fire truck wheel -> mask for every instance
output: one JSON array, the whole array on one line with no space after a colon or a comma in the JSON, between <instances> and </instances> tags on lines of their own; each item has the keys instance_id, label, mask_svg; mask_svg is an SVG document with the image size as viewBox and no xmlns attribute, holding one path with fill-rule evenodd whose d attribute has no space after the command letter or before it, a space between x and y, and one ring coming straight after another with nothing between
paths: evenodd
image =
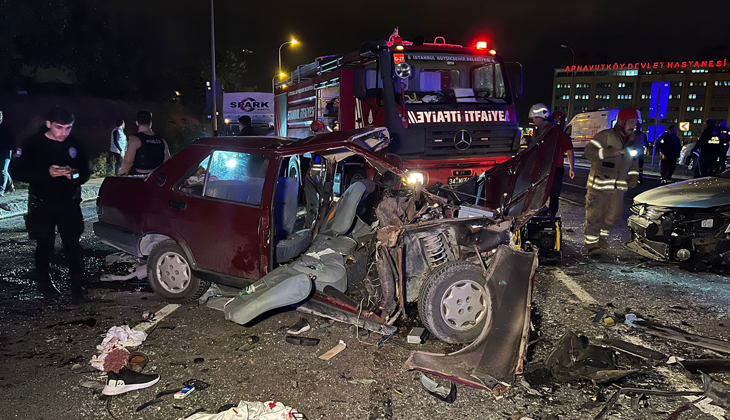
<instances>
[{"instance_id":1,"label":"fire truck wheel","mask_svg":"<svg viewBox=\"0 0 730 420\"><path fill-rule=\"evenodd\" d=\"M481 267L466 261L453 261L443 265L431 273L426 279L420 290L418 302L419 315L425 327L439 340L449 343L468 343L474 341L480 334L486 325L490 325L492 313L493 286L487 283Z\"/></svg>"},{"instance_id":2,"label":"fire truck wheel","mask_svg":"<svg viewBox=\"0 0 730 420\"><path fill-rule=\"evenodd\" d=\"M195 277L192 273L191 265L181 247L175 241L167 240L156 245L149 255L147 267L149 281L155 293L170 303L182 304L194 301L204 294L210 286L210 282Z\"/></svg>"}]
</instances>

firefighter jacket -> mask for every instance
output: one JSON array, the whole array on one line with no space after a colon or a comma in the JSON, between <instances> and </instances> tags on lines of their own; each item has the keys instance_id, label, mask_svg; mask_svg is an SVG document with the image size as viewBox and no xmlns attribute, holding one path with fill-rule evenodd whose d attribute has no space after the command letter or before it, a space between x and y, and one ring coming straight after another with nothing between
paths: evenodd
<instances>
[{"instance_id":1,"label":"firefighter jacket","mask_svg":"<svg viewBox=\"0 0 730 420\"><path fill-rule=\"evenodd\" d=\"M638 182L639 171L637 159L631 155L623 136L618 132L618 128L604 130L596 134L594 138L585 146L585 155L591 162L591 169L588 177L587 188L600 191L625 191L630 187L635 187Z\"/></svg>"}]
</instances>

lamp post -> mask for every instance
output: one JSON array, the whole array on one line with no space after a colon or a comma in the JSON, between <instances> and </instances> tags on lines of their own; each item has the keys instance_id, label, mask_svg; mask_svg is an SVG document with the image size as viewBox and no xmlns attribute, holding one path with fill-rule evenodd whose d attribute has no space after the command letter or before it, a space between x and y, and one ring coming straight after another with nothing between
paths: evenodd
<instances>
[{"instance_id":1,"label":"lamp post","mask_svg":"<svg viewBox=\"0 0 730 420\"><path fill-rule=\"evenodd\" d=\"M575 70L574 72L575 60L575 51L570 47L564 44L561 44L560 47L565 49L569 49L572 53L572 57L571 78L571 83L568 110L567 114L566 121L570 121L570 117L572 113L573 109L574 85L574 76Z\"/></svg>"},{"instance_id":2,"label":"lamp post","mask_svg":"<svg viewBox=\"0 0 730 420\"><path fill-rule=\"evenodd\" d=\"M283 73L282 72L281 63L281 51L284 46L289 44L294 45L295 45L299 42L295 39L286 42L280 45L278 52L278 59L279 65L278 70L279 68L279 74Z\"/></svg>"},{"instance_id":3,"label":"lamp post","mask_svg":"<svg viewBox=\"0 0 730 420\"><path fill-rule=\"evenodd\" d=\"M216 82L215 63L215 38L214 15L214 0L211 0L211 56L212 78L212 86L211 84L212 92L212 121L213 135L214 137L218 135L218 117L216 92L217 90Z\"/></svg>"},{"instance_id":4,"label":"lamp post","mask_svg":"<svg viewBox=\"0 0 730 420\"><path fill-rule=\"evenodd\" d=\"M275 75L272 79L272 93L275 93L275 81L277 77L281 79L283 79L286 75L282 72L278 73L280 74Z\"/></svg>"}]
</instances>

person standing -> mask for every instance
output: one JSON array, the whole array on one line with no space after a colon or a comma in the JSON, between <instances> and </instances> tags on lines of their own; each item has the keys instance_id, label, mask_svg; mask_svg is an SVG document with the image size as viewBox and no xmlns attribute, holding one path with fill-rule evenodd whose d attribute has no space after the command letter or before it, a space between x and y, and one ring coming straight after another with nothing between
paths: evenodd
<instances>
[{"instance_id":1,"label":"person standing","mask_svg":"<svg viewBox=\"0 0 730 420\"><path fill-rule=\"evenodd\" d=\"M239 126L239 136L258 136L252 128L252 121L250 116L245 115L238 118Z\"/></svg>"},{"instance_id":2,"label":"person standing","mask_svg":"<svg viewBox=\"0 0 730 420\"><path fill-rule=\"evenodd\" d=\"M170 154L168 146L164 139L152 131L152 112L144 110L137 113L136 123L138 127L138 133L129 137L128 141L127 150L121 168L117 175L138 174L147 174L152 172L169 158Z\"/></svg>"},{"instance_id":3,"label":"person standing","mask_svg":"<svg viewBox=\"0 0 730 420\"><path fill-rule=\"evenodd\" d=\"M643 172L645 151L651 151L651 144L648 140L647 135L642 130L642 122L637 120L636 127L629 139L629 148L636 151L637 153L636 157L638 164L639 175L638 180L639 183L643 182Z\"/></svg>"},{"instance_id":4,"label":"person standing","mask_svg":"<svg viewBox=\"0 0 730 420\"><path fill-rule=\"evenodd\" d=\"M127 137L124 131L126 125L124 119L118 119L115 126L111 134L111 141L110 150L114 163L114 170L113 174L116 175L121 168L123 160L127 147Z\"/></svg>"},{"instance_id":5,"label":"person standing","mask_svg":"<svg viewBox=\"0 0 730 420\"><path fill-rule=\"evenodd\" d=\"M727 168L728 150L730 147L730 132L726 124L726 120L724 118L718 122L718 126L720 133L720 138L722 146L722 156L720 156L719 169L720 172L724 172Z\"/></svg>"},{"instance_id":6,"label":"person standing","mask_svg":"<svg viewBox=\"0 0 730 420\"><path fill-rule=\"evenodd\" d=\"M551 218L555 220L559 207L559 198L562 188L563 180L565 171L563 162L565 153L568 153L570 169L569 170L569 175L572 180L575 176L574 167L575 162L571 138L564 131L561 124L562 114L556 113L553 117L545 104L539 103L532 106L529 113L529 118L532 119L536 126L533 142L547 138L548 134L558 136L558 149L554 163L554 170L553 179L550 192L549 213ZM550 120L551 116L559 124L553 124Z\"/></svg>"},{"instance_id":7,"label":"person standing","mask_svg":"<svg viewBox=\"0 0 730 420\"><path fill-rule=\"evenodd\" d=\"M83 145L70 135L74 122L74 115L64 108L56 107L48 114L46 124L47 131L31 137L24 142L12 169L13 176L20 181L29 183L28 214L26 220L27 228L37 241L35 257L36 280L39 291L46 298L60 294L53 284L50 275L50 262L54 249L56 228L61 236L71 279L71 299L74 304L82 303L86 298L85 292L86 278L84 268L83 251L79 243L80 237L84 229L84 222L80 206L81 200L81 185L90 178L89 162Z\"/></svg>"},{"instance_id":8,"label":"person standing","mask_svg":"<svg viewBox=\"0 0 730 420\"><path fill-rule=\"evenodd\" d=\"M671 183L673 174L676 168L676 163L682 148L681 141L677 135L677 129L676 125L671 125L668 131L662 134L657 140L660 158L661 184Z\"/></svg>"},{"instance_id":9,"label":"person standing","mask_svg":"<svg viewBox=\"0 0 730 420\"><path fill-rule=\"evenodd\" d=\"M9 171L9 166L14 150L14 140L13 135L7 124L3 124L4 120L4 115L2 110L0 110L0 196L3 196L6 192L9 193L14 191L14 186Z\"/></svg>"},{"instance_id":10,"label":"person standing","mask_svg":"<svg viewBox=\"0 0 730 420\"><path fill-rule=\"evenodd\" d=\"M639 174L637 156L638 152L628 148L629 137L633 134L638 120L638 114L636 110L631 108L624 108L619 111L616 123L613 128L601 131L585 146L585 156L591 161L591 168L586 187L586 224L584 234L586 249L591 256L601 256L602 250L608 248L608 237L612 226L620 217L623 211L623 197L628 188L634 188L638 183Z\"/></svg>"},{"instance_id":11,"label":"person standing","mask_svg":"<svg viewBox=\"0 0 730 420\"><path fill-rule=\"evenodd\" d=\"M710 176L717 167L719 158L724 154L724 146L721 141L721 134L713 118L708 118L705 123L703 131L699 139L692 152L692 153L699 152L698 165L698 171L695 172L695 178Z\"/></svg>"}]
</instances>

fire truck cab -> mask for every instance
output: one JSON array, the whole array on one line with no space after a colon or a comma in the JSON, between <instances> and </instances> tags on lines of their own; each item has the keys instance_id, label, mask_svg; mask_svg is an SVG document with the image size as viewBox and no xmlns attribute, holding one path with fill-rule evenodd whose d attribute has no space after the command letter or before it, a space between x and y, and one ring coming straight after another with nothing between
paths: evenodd
<instances>
[{"instance_id":1,"label":"fire truck cab","mask_svg":"<svg viewBox=\"0 0 730 420\"><path fill-rule=\"evenodd\" d=\"M331 131L375 126L387 127L392 137L388 152L409 171L408 181L431 186L436 184L455 185L508 159L519 151L520 133L516 119L513 98L505 63L499 55L481 42L475 47L447 44L441 36L432 43L403 41L396 31L389 40L371 41L362 44L360 50L342 55L319 57L314 62L300 66L285 79L275 84L275 135L293 138L311 137L310 124L318 119ZM361 161L345 161L339 174L340 191L354 180L368 176ZM290 172L304 173L300 169L293 168Z\"/></svg>"}]
</instances>

